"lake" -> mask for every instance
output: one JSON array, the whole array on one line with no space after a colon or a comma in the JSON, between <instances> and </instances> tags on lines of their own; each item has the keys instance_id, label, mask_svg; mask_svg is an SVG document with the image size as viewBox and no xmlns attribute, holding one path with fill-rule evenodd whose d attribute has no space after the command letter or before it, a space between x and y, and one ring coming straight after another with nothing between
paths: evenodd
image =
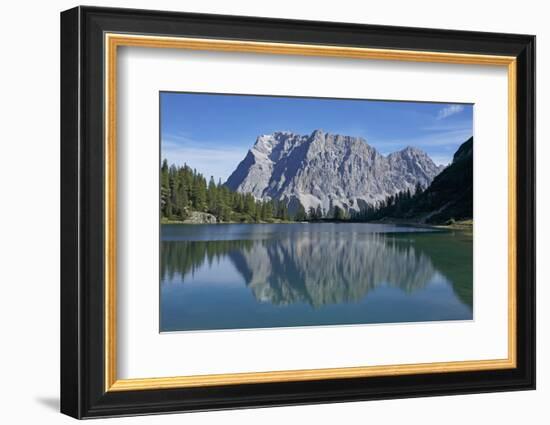
<instances>
[{"instance_id":1,"label":"lake","mask_svg":"<svg viewBox=\"0 0 550 425\"><path fill-rule=\"evenodd\" d=\"M386 323L461 320L471 320L473 316L473 249L471 232L443 230L383 224L359 223L298 223L294 224L255 224L161 225L160 289L160 332L176 331Z\"/></svg>"}]
</instances>

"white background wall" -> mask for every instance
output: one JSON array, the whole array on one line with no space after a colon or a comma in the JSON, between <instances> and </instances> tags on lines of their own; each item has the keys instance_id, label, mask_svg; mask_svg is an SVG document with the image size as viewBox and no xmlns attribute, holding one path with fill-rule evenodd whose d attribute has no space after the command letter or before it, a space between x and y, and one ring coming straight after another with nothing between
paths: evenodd
<instances>
[{"instance_id":1,"label":"white background wall","mask_svg":"<svg viewBox=\"0 0 550 425\"><path fill-rule=\"evenodd\" d=\"M58 414L59 368L59 35L59 12L78 4L70 1L55 0L47 2L12 1L4 2L0 19L1 42L0 53L0 186L3 192L0 212L0 284L3 290L0 300L0 421L7 424L28 423L69 423L71 419ZM548 100L550 69L550 30L544 1L479 1L463 0L459 2L394 0L373 2L346 0L335 2L280 0L268 2L239 0L137 1L98 1L94 5L145 8L335 21L487 31L529 33L537 35L538 113L538 286L538 391L292 407L118 419L109 421L131 424L155 423L224 424L288 423L365 423L450 424L487 423L511 424L523 422L534 424L548 423L550 416L547 405L550 398L550 303L550 292L546 284L550 279L549 249L544 238L550 237L550 204L546 184L550 183L550 168L542 161L550 155L550 127L545 117L550 115Z\"/></svg>"}]
</instances>

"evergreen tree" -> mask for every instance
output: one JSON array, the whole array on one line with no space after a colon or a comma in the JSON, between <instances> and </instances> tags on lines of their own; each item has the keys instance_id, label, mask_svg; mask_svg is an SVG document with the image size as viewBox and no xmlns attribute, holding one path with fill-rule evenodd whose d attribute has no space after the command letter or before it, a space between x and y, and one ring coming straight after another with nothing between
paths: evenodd
<instances>
[{"instance_id":1,"label":"evergreen tree","mask_svg":"<svg viewBox=\"0 0 550 425\"><path fill-rule=\"evenodd\" d=\"M261 216L262 216L262 220L267 221L271 221L273 217L273 206L271 200L263 202L261 210L262 211Z\"/></svg>"},{"instance_id":2,"label":"evergreen tree","mask_svg":"<svg viewBox=\"0 0 550 425\"><path fill-rule=\"evenodd\" d=\"M319 204L316 209L316 218L317 220L321 220L324 216L323 208L322 208L320 204Z\"/></svg>"},{"instance_id":3,"label":"evergreen tree","mask_svg":"<svg viewBox=\"0 0 550 425\"><path fill-rule=\"evenodd\" d=\"M187 208L188 204L187 191L183 179L177 177L176 182L176 187L173 207L176 213L177 217L183 220L187 217Z\"/></svg>"},{"instance_id":4,"label":"evergreen tree","mask_svg":"<svg viewBox=\"0 0 550 425\"><path fill-rule=\"evenodd\" d=\"M256 203L254 198L252 194L248 193L246 195L245 193L244 204L244 212L252 217L256 216L255 215Z\"/></svg>"},{"instance_id":5,"label":"evergreen tree","mask_svg":"<svg viewBox=\"0 0 550 425\"><path fill-rule=\"evenodd\" d=\"M214 179L212 175L211 177L208 185L207 192L207 196L208 211L211 213L217 209L219 203L218 190L218 189L214 181Z\"/></svg>"},{"instance_id":6,"label":"evergreen tree","mask_svg":"<svg viewBox=\"0 0 550 425\"><path fill-rule=\"evenodd\" d=\"M278 204L276 217L284 221L288 221L289 220L288 209L286 204L285 201L279 201Z\"/></svg>"},{"instance_id":7,"label":"evergreen tree","mask_svg":"<svg viewBox=\"0 0 550 425\"><path fill-rule=\"evenodd\" d=\"M162 163L161 170L161 187L166 189L167 190L168 189L169 177L169 168L168 163L166 159L164 159Z\"/></svg>"},{"instance_id":8,"label":"evergreen tree","mask_svg":"<svg viewBox=\"0 0 550 425\"><path fill-rule=\"evenodd\" d=\"M256 201L255 206L254 215L254 219L256 222L260 222L262 219L262 202L260 201Z\"/></svg>"},{"instance_id":9,"label":"evergreen tree","mask_svg":"<svg viewBox=\"0 0 550 425\"><path fill-rule=\"evenodd\" d=\"M333 201L331 198L329 201L329 208L326 215L327 218L331 219L335 217L335 210L334 206Z\"/></svg>"},{"instance_id":10,"label":"evergreen tree","mask_svg":"<svg viewBox=\"0 0 550 425\"><path fill-rule=\"evenodd\" d=\"M169 219L170 219L173 217L172 204L169 196L167 199L167 201L165 207L165 217Z\"/></svg>"},{"instance_id":11,"label":"evergreen tree","mask_svg":"<svg viewBox=\"0 0 550 425\"><path fill-rule=\"evenodd\" d=\"M163 216L167 216L167 203L170 196L169 179L169 170L168 163L165 158L162 163L160 181L161 181L160 194L160 201L161 213Z\"/></svg>"},{"instance_id":12,"label":"evergreen tree","mask_svg":"<svg viewBox=\"0 0 550 425\"><path fill-rule=\"evenodd\" d=\"M345 211L341 208L338 206L334 206L334 219L337 220L343 220L346 218Z\"/></svg>"},{"instance_id":13,"label":"evergreen tree","mask_svg":"<svg viewBox=\"0 0 550 425\"><path fill-rule=\"evenodd\" d=\"M417 182L415 187L415 191L414 196L417 197L421 195L423 191L422 184L421 186L420 182Z\"/></svg>"},{"instance_id":14,"label":"evergreen tree","mask_svg":"<svg viewBox=\"0 0 550 425\"><path fill-rule=\"evenodd\" d=\"M300 202L300 204L294 218L295 221L305 221L307 218L306 212L302 204Z\"/></svg>"},{"instance_id":15,"label":"evergreen tree","mask_svg":"<svg viewBox=\"0 0 550 425\"><path fill-rule=\"evenodd\" d=\"M197 211L204 211L206 207L206 183L204 178L199 174L195 174L195 177L193 181L192 198L194 209Z\"/></svg>"}]
</instances>

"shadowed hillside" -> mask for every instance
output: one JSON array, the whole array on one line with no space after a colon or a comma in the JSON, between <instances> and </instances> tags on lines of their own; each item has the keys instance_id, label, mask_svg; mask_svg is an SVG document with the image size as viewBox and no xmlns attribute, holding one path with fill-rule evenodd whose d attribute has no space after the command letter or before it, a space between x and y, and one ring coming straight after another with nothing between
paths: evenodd
<instances>
[{"instance_id":1,"label":"shadowed hillside","mask_svg":"<svg viewBox=\"0 0 550 425\"><path fill-rule=\"evenodd\" d=\"M424 216L424 221L430 223L444 223L451 219L458 220L472 219L473 214L473 138L462 144L454 155L452 164L438 175L434 179L430 186L424 191L410 212L412 216Z\"/></svg>"}]
</instances>

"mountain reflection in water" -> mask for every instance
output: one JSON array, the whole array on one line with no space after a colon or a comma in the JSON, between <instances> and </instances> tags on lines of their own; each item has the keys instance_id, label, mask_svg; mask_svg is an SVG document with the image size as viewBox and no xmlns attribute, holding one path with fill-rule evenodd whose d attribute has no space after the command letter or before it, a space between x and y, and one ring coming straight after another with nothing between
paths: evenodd
<instances>
[{"instance_id":1,"label":"mountain reflection in water","mask_svg":"<svg viewBox=\"0 0 550 425\"><path fill-rule=\"evenodd\" d=\"M384 312L381 321L400 321L433 320L472 319L472 236L465 233L405 231L401 228L375 232L372 227L367 228L352 224L339 224L300 225L296 224L283 229L266 225L233 225L249 227L237 229L237 234L222 233L219 240L203 240L204 233L178 238L182 225L173 232L164 225L161 246L161 316L167 330L236 328L240 326L261 327L288 325L283 306L294 306L292 323L296 325L380 322L376 318L370 319L356 307L378 289L384 291L386 304L390 293L396 300L395 308L407 308L407 296L432 291L434 297L424 297L427 310L423 314L413 313L409 319L403 311L392 320L390 312ZM217 297L209 280L200 276L206 273L218 273L222 282L229 267L236 271L242 280L240 289L245 288L257 304L272 305L271 309L254 307L246 294L239 292L240 311L235 305L228 307L218 300L216 309L229 309L247 316L238 320L242 325L232 325L229 313L225 323L214 324L210 316L201 327L200 317L192 317L192 311L206 312L196 304L213 305L205 297ZM414 305L410 311L423 311L418 297L409 297ZM457 311L455 317L442 310L451 304ZM194 305L186 312L182 311L186 300ZM232 302L238 291L233 291L227 302ZM344 310L341 306L356 304L355 308ZM439 298L441 301L441 313L436 312ZM330 316L322 312L324 308L331 312ZM163 311L163 304L168 304L167 311ZM173 297L179 297L177 305ZM295 313L300 305L300 314Z\"/></svg>"}]
</instances>

